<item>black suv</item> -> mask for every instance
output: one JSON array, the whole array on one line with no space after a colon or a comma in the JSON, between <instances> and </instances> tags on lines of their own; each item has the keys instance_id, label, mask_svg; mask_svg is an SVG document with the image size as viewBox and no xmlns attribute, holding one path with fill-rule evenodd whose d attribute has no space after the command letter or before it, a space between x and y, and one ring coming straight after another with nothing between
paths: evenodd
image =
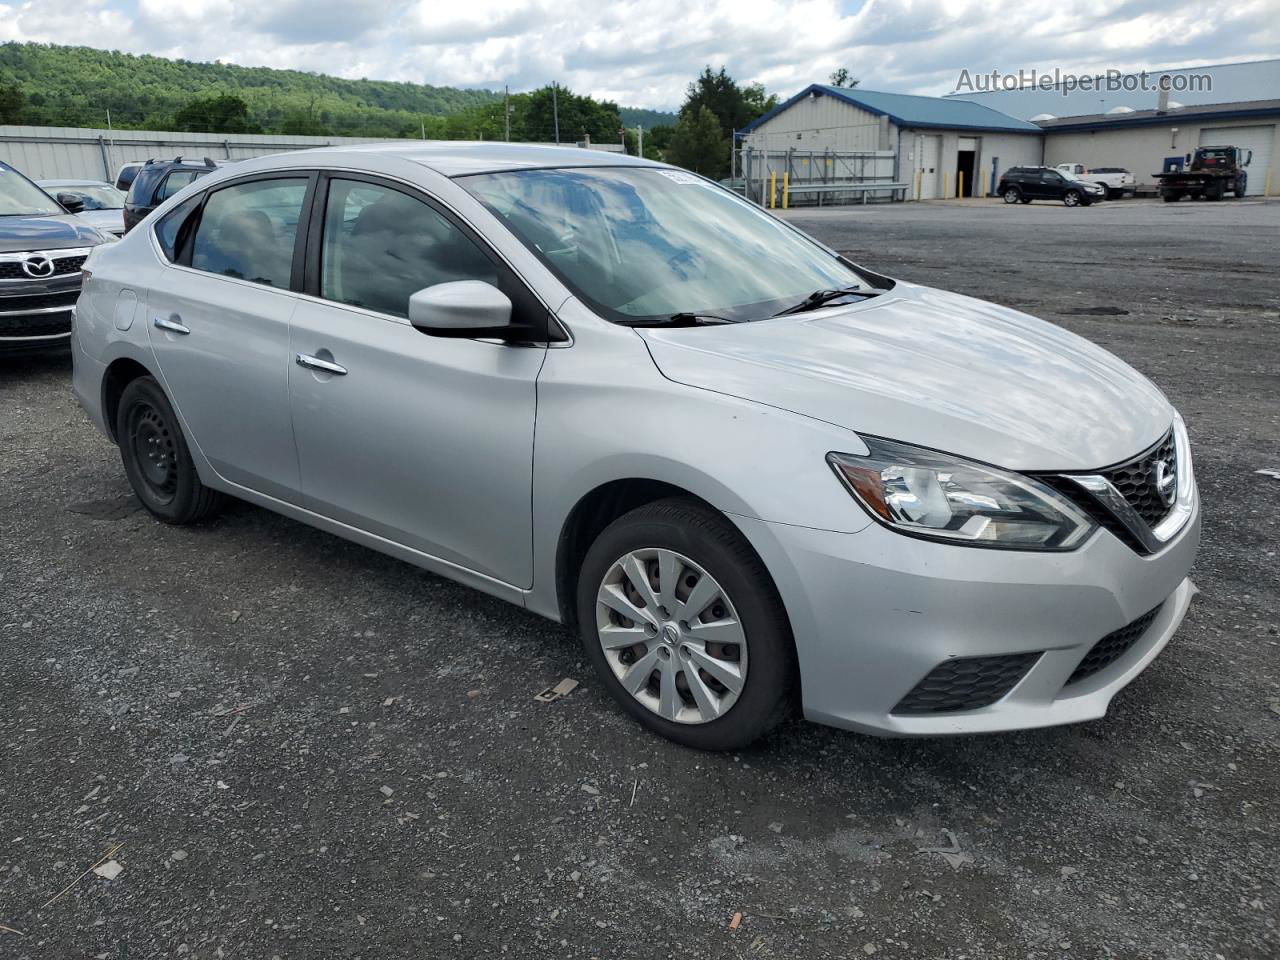
<instances>
[{"instance_id":1,"label":"black suv","mask_svg":"<svg viewBox=\"0 0 1280 960\"><path fill-rule=\"evenodd\" d=\"M198 178L216 170L216 164L211 159L189 160L180 156L172 160L149 160L138 168L130 186L124 208L124 227L126 233L169 197Z\"/></svg>"},{"instance_id":2,"label":"black suv","mask_svg":"<svg viewBox=\"0 0 1280 960\"><path fill-rule=\"evenodd\" d=\"M1056 169L1044 167L1023 166L1010 168L1001 176L997 191L1007 205L1018 202L1029 203L1033 200L1057 200L1068 206L1086 206L1106 198L1106 188L1097 184L1084 181Z\"/></svg>"},{"instance_id":3,"label":"black suv","mask_svg":"<svg viewBox=\"0 0 1280 960\"><path fill-rule=\"evenodd\" d=\"M64 194L65 201L60 203L11 166L0 161L0 352L56 347L67 343L70 337L72 311L80 293L83 265L93 247L114 240L75 215L74 198Z\"/></svg>"}]
</instances>

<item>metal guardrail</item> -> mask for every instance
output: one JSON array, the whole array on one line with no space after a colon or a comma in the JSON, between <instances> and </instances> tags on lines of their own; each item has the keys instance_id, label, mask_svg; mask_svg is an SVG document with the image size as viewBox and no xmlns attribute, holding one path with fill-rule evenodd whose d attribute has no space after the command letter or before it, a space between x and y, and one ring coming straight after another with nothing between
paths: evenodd
<instances>
[{"instance_id":1,"label":"metal guardrail","mask_svg":"<svg viewBox=\"0 0 1280 960\"><path fill-rule=\"evenodd\" d=\"M791 197L808 194L816 195L818 199L818 207L822 205L823 195L835 193L861 193L864 205L870 192L888 191L895 195L894 199L905 199L905 193L911 185L901 182L837 182L813 184L789 184L787 191Z\"/></svg>"}]
</instances>

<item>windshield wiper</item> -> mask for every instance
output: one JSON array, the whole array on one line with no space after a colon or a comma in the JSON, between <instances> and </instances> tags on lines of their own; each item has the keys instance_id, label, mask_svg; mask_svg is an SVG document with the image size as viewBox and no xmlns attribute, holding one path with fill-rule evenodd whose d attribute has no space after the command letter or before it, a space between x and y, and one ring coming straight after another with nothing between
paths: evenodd
<instances>
[{"instance_id":1,"label":"windshield wiper","mask_svg":"<svg viewBox=\"0 0 1280 960\"><path fill-rule=\"evenodd\" d=\"M681 312L665 317L658 317L641 319L633 321L621 321L624 325L634 327L688 327L730 324L736 322L726 318L715 315L691 312Z\"/></svg>"},{"instance_id":2,"label":"windshield wiper","mask_svg":"<svg viewBox=\"0 0 1280 960\"><path fill-rule=\"evenodd\" d=\"M871 288L854 287L842 289L824 289L813 292L802 301L781 311L773 316L778 317L812 310L825 305L830 302L845 296L855 296L870 297L878 295L883 291Z\"/></svg>"}]
</instances>

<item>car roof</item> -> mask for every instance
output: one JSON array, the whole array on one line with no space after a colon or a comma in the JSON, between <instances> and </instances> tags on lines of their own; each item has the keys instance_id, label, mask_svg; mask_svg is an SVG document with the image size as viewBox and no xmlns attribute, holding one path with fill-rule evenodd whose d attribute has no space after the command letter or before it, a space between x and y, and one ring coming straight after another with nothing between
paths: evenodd
<instances>
[{"instance_id":1,"label":"car roof","mask_svg":"<svg viewBox=\"0 0 1280 960\"><path fill-rule=\"evenodd\" d=\"M90 179L48 179L36 181L40 186L112 186L105 181Z\"/></svg>"},{"instance_id":2,"label":"car roof","mask_svg":"<svg viewBox=\"0 0 1280 960\"><path fill-rule=\"evenodd\" d=\"M299 155L320 154L333 159L345 157L355 161L370 154L394 157L418 163L447 177L522 169L561 167L622 166L665 166L656 162L620 153L576 147L497 142L441 141L405 141L401 140L335 146L277 155L278 160L297 164Z\"/></svg>"}]
</instances>

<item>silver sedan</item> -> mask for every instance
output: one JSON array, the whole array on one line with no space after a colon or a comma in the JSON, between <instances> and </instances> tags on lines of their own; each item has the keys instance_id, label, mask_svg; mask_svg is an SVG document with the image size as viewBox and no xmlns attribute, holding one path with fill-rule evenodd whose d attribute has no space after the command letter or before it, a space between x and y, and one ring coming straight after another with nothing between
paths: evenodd
<instances>
[{"instance_id":1,"label":"silver sedan","mask_svg":"<svg viewBox=\"0 0 1280 960\"><path fill-rule=\"evenodd\" d=\"M570 148L409 142L323 149L247 161L199 180L169 200L122 241L93 251L74 326L75 393L97 427L119 447L127 477L144 506L164 523L198 523L230 494L558 619L578 634L604 685L631 716L663 736L698 748L732 749L758 738L797 707L811 720L879 734L916 735L1012 730L1095 718L1174 636L1195 591L1188 577L1199 539L1199 507L1186 428L1156 386L1109 353L1056 326L1007 308L875 274L703 178L655 162Z\"/></svg>"}]
</instances>

